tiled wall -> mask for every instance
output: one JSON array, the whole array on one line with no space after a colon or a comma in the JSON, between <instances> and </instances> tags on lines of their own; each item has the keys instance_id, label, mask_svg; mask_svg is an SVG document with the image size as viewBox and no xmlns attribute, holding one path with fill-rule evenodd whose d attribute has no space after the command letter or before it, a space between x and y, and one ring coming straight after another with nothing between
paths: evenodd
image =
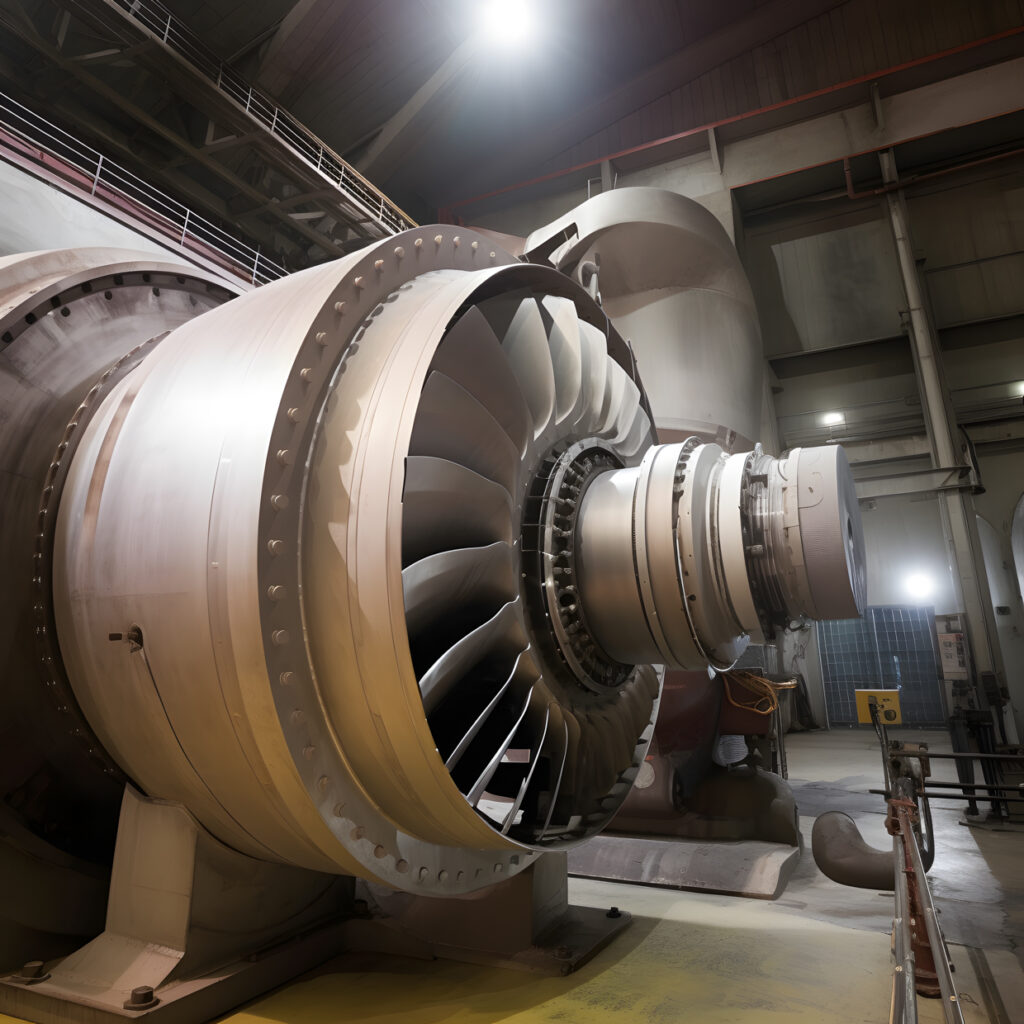
<instances>
[{"instance_id":1,"label":"tiled wall","mask_svg":"<svg viewBox=\"0 0 1024 1024\"><path fill-rule=\"evenodd\" d=\"M934 609L930 607L906 606L868 607L862 619L818 622L817 627L825 699L830 724L853 724L857 721L853 690L867 688L899 688L904 725L943 726L945 717L934 635Z\"/></svg>"}]
</instances>

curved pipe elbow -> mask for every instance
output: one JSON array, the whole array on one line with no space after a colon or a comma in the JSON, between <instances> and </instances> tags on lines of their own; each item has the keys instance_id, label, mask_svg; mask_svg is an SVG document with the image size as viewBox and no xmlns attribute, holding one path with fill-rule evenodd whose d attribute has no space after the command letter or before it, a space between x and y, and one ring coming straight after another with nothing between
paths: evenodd
<instances>
[{"instance_id":1,"label":"curved pipe elbow","mask_svg":"<svg viewBox=\"0 0 1024 1024\"><path fill-rule=\"evenodd\" d=\"M893 892L895 886L894 862L892 853L878 850L866 843L853 819L843 812L831 811L817 817L812 830L812 852L815 863L826 876L837 883L853 887Z\"/></svg>"}]
</instances>

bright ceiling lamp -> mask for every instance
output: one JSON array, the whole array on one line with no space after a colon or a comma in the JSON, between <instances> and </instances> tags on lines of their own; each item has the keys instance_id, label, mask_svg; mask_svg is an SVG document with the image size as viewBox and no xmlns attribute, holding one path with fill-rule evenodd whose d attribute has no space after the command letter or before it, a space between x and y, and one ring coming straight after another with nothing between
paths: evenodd
<instances>
[{"instance_id":1,"label":"bright ceiling lamp","mask_svg":"<svg viewBox=\"0 0 1024 1024\"><path fill-rule=\"evenodd\" d=\"M523 43L532 33L534 25L534 16L531 4L524 0L481 0L480 7L482 32L490 42L504 46L512 46Z\"/></svg>"},{"instance_id":2,"label":"bright ceiling lamp","mask_svg":"<svg viewBox=\"0 0 1024 1024\"><path fill-rule=\"evenodd\" d=\"M845 421L845 416L842 412L834 411L823 413L821 420L822 424L826 426L832 426L840 424Z\"/></svg>"},{"instance_id":3,"label":"bright ceiling lamp","mask_svg":"<svg viewBox=\"0 0 1024 1024\"><path fill-rule=\"evenodd\" d=\"M904 588L909 597L918 601L926 600L933 595L935 588L935 583L932 577L924 573L916 572L907 576L904 581Z\"/></svg>"}]
</instances>

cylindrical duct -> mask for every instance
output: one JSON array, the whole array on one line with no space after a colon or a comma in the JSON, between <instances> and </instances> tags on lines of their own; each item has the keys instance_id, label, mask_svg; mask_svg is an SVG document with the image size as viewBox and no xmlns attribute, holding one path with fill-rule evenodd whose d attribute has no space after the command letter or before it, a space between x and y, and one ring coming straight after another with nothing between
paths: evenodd
<instances>
[{"instance_id":1,"label":"cylindrical duct","mask_svg":"<svg viewBox=\"0 0 1024 1024\"><path fill-rule=\"evenodd\" d=\"M764 369L764 355L753 296L739 257L724 228L706 208L686 197L663 189L630 187L603 192L528 237L525 251L534 258L542 255L599 294L603 308L631 346L648 391L657 431L663 440L682 440L691 434L719 442L730 451L751 447L760 435Z\"/></svg>"}]
</instances>

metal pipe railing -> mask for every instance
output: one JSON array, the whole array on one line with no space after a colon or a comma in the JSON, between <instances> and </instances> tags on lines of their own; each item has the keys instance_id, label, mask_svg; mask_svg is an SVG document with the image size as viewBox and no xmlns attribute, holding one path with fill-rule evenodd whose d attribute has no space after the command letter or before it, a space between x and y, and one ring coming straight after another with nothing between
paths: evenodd
<instances>
[{"instance_id":1,"label":"metal pipe railing","mask_svg":"<svg viewBox=\"0 0 1024 1024\"><path fill-rule=\"evenodd\" d=\"M895 913L893 923L893 957L894 961L893 992L891 1021L895 1024L918 1024L916 990L916 964L910 926L910 904L907 880L905 869L906 856L902 835L893 835L893 852L895 883Z\"/></svg>"},{"instance_id":2,"label":"metal pipe railing","mask_svg":"<svg viewBox=\"0 0 1024 1024\"><path fill-rule=\"evenodd\" d=\"M943 1015L947 1024L964 1024L964 1018L952 973L952 969L944 939L938 924L936 913L920 852L912 826L908 809L904 806L899 806L896 811L899 822L900 838L908 855L914 875L917 894L928 940L935 966L942 1002Z\"/></svg>"},{"instance_id":3,"label":"metal pipe railing","mask_svg":"<svg viewBox=\"0 0 1024 1024\"><path fill-rule=\"evenodd\" d=\"M256 286L286 275L285 269L253 247L155 188L152 184L115 163L101 153L6 95L0 93L0 150L5 148L46 168L93 199L101 199L131 214L134 219L164 236L182 248L211 260L228 272Z\"/></svg>"},{"instance_id":4,"label":"metal pipe railing","mask_svg":"<svg viewBox=\"0 0 1024 1024\"><path fill-rule=\"evenodd\" d=\"M397 233L416 226L416 222L308 129L253 86L202 43L199 37L184 25L158 0L105 0L148 31L239 106L269 133L283 142L307 165L337 188L354 207L386 235Z\"/></svg>"}]
</instances>

